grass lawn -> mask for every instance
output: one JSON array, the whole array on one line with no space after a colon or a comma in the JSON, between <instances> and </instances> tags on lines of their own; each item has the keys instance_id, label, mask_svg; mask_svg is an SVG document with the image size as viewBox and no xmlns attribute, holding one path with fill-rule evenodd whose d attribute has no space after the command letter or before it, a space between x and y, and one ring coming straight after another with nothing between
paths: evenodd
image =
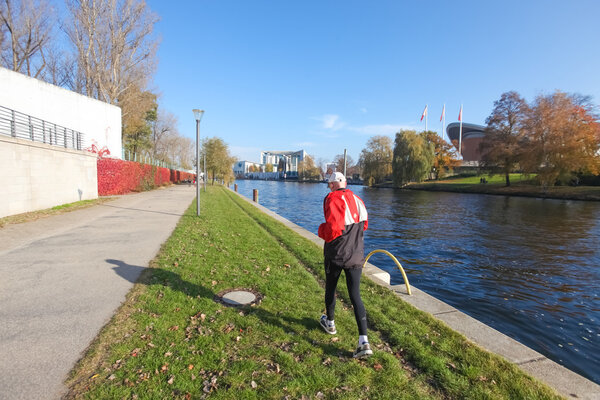
<instances>
[{"instance_id":1,"label":"grass lawn","mask_svg":"<svg viewBox=\"0 0 600 400\"><path fill-rule=\"evenodd\" d=\"M343 280L340 281L336 317L337 335L328 335L319 327L318 318L324 310L322 249L297 234L222 187L211 187L204 197L201 217L195 217L195 201L149 268L142 275L115 316L102 331L71 375L67 398L126 399L200 399L399 399L548 399L559 398L553 391L520 371L516 366L480 349L430 316L405 303L391 292L365 279L361 288L369 319L369 336L375 354L367 360L356 360L351 357L357 341L357 329ZM259 305L242 309L227 307L213 300L216 293L232 288L252 288L265 296Z\"/></svg>"},{"instance_id":2,"label":"grass lawn","mask_svg":"<svg viewBox=\"0 0 600 400\"><path fill-rule=\"evenodd\" d=\"M504 175L499 175L489 176L484 174L479 176L452 178L444 180L410 184L405 188L416 190L445 191L468 193L476 193L519 196L563 199L600 201L600 187L596 186L557 186L545 188L531 183L532 175L510 174L511 187L505 187L505 179ZM488 181L484 184L479 182L482 177Z\"/></svg>"}]
</instances>

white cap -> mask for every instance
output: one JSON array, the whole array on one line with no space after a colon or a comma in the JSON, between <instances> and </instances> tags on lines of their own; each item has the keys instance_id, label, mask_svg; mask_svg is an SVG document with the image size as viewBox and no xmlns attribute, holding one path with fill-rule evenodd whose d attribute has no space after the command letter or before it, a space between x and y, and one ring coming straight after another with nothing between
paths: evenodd
<instances>
[{"instance_id":1,"label":"white cap","mask_svg":"<svg viewBox=\"0 0 600 400\"><path fill-rule=\"evenodd\" d=\"M340 172L333 172L329 177L328 181L329 183L334 182L345 182L346 180L345 176Z\"/></svg>"}]
</instances>

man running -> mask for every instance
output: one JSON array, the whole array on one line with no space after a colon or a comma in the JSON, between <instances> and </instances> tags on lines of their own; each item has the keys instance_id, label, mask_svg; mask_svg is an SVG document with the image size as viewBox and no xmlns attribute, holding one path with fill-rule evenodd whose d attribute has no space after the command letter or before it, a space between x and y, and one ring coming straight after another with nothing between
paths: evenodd
<instances>
[{"instance_id":1,"label":"man running","mask_svg":"<svg viewBox=\"0 0 600 400\"><path fill-rule=\"evenodd\" d=\"M324 260L326 275L325 304L327 314L320 317L320 324L325 331L330 334L336 334L334 315L336 299L335 291L342 269L345 273L346 283L353 307L359 334L358 346L353 355L354 358L368 357L373 354L367 338L367 324L365 308L360 295L360 282L364 260L364 232L368 225L368 217L366 208L362 200L346 187L347 183L343 173L335 172L329 177L328 185L331 192L324 198L324 210L325 222L319 226L318 235L325 241L324 250Z\"/></svg>"}]
</instances>

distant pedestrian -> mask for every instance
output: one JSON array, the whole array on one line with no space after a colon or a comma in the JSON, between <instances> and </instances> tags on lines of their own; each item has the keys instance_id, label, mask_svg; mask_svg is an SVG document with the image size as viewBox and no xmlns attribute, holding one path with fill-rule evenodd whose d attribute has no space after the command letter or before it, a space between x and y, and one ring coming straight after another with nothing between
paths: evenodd
<instances>
[{"instance_id":1,"label":"distant pedestrian","mask_svg":"<svg viewBox=\"0 0 600 400\"><path fill-rule=\"evenodd\" d=\"M318 235L325 240L324 251L324 259L326 278L325 298L326 314L321 316L320 325L329 334L337 334L334 319L337 283L342 271L344 271L347 287L357 323L359 336L358 345L352 357L357 358L367 357L373 354L367 338L367 328L366 311L360 295L360 282L364 260L364 231L368 226L368 217L366 208L362 200L346 187L347 183L343 173L336 172L331 174L328 180L328 186L331 192L324 199L324 210L325 222L319 226Z\"/></svg>"}]
</instances>

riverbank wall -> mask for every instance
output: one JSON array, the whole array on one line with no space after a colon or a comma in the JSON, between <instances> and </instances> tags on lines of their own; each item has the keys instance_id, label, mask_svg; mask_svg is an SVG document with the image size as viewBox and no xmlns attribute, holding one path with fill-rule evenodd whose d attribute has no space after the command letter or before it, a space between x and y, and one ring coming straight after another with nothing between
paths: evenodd
<instances>
[{"instance_id":1,"label":"riverbank wall","mask_svg":"<svg viewBox=\"0 0 600 400\"><path fill-rule=\"evenodd\" d=\"M378 268L374 265L368 263L364 270L364 275L373 282L390 290L403 300L418 309L431 315L466 337L472 342L485 349L501 356L517 366L530 375L545 383L567 398L594 399L600 399L600 386L560 365L522 344L422 291L411 285L412 294L408 295L405 285L390 285L390 277L389 273ZM282 223L294 232L320 246L324 245L323 241L312 233L236 192L230 191L266 214Z\"/></svg>"}]
</instances>

